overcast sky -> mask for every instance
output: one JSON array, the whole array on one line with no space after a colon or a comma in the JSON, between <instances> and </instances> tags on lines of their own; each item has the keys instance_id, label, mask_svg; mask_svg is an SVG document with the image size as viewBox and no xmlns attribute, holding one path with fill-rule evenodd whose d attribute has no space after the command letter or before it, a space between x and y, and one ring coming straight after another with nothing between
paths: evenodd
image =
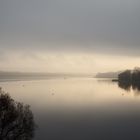
<instances>
[{"instance_id":1,"label":"overcast sky","mask_svg":"<svg viewBox=\"0 0 140 140\"><path fill-rule=\"evenodd\" d=\"M93 72L115 70L130 68L134 66L140 66L140 60L139 56L140 52L140 4L140 0L1 0L0 3L0 69L3 70L35 71L58 72Z\"/></svg>"}]
</instances>

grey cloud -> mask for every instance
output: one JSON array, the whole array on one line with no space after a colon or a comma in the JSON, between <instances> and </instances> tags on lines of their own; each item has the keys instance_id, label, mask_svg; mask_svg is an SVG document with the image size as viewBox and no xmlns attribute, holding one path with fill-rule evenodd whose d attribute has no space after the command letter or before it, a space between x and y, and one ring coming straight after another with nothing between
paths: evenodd
<instances>
[{"instance_id":1,"label":"grey cloud","mask_svg":"<svg viewBox=\"0 0 140 140\"><path fill-rule=\"evenodd\" d=\"M88 52L94 51L104 53L120 54L120 53L128 55L139 55L140 47L140 30L139 26L140 20L140 0L58 0L23 0L5 0L0 2L0 36L1 46L2 48L4 43L9 48L13 46L17 46L23 48L30 45L31 49L37 48L33 44L39 43L42 44L52 43L56 42L56 46L51 45L48 47L44 45L43 49L53 50L57 50L90 51ZM69 45L61 45L62 43L67 44L78 44L76 48Z\"/></svg>"}]
</instances>

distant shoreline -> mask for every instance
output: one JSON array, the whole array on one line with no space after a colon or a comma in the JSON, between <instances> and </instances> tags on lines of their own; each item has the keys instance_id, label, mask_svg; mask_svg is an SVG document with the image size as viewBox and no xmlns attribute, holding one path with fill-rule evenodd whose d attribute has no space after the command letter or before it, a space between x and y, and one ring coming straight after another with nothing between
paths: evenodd
<instances>
[{"instance_id":1,"label":"distant shoreline","mask_svg":"<svg viewBox=\"0 0 140 140\"><path fill-rule=\"evenodd\" d=\"M90 78L94 78L90 75L3 75L1 76L0 74L0 82L8 82L23 81L29 81L44 80L56 79L60 78L58 79L63 79L65 80L69 78L87 78L85 77Z\"/></svg>"}]
</instances>

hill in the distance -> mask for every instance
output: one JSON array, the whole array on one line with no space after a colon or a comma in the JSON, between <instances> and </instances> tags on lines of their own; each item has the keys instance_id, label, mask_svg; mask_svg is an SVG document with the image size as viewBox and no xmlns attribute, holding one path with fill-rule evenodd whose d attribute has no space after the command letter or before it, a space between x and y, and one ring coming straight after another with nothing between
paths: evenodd
<instances>
[{"instance_id":1,"label":"hill in the distance","mask_svg":"<svg viewBox=\"0 0 140 140\"><path fill-rule=\"evenodd\" d=\"M95 77L96 78L118 78L118 75L122 72L120 71L116 72L111 72L101 73L97 73Z\"/></svg>"}]
</instances>

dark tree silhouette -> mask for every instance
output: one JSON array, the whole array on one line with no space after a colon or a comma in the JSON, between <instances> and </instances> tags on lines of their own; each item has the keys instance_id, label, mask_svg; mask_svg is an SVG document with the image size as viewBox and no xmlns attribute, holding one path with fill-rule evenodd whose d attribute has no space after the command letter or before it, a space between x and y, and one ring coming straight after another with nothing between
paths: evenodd
<instances>
[{"instance_id":1,"label":"dark tree silhouette","mask_svg":"<svg viewBox=\"0 0 140 140\"><path fill-rule=\"evenodd\" d=\"M29 105L25 105L21 103L17 102L16 102L11 98L9 94L4 92L0 89L0 140L30 140L32 139L34 135L34 131L36 127L34 120L34 118L31 110L30 109Z\"/></svg>"},{"instance_id":2,"label":"dark tree silhouette","mask_svg":"<svg viewBox=\"0 0 140 140\"><path fill-rule=\"evenodd\" d=\"M123 72L118 75L118 85L119 87L124 89L128 91L130 91L130 89L133 89L137 95L140 94L140 68L136 67L136 68L133 69L135 70L127 70Z\"/></svg>"},{"instance_id":3,"label":"dark tree silhouette","mask_svg":"<svg viewBox=\"0 0 140 140\"><path fill-rule=\"evenodd\" d=\"M130 91L130 89L133 89L136 94L137 92L137 95L140 94L140 68L136 67L136 68L133 69L135 70L127 70L119 74L118 79L118 85L119 87L124 89L128 91Z\"/></svg>"},{"instance_id":4,"label":"dark tree silhouette","mask_svg":"<svg viewBox=\"0 0 140 140\"><path fill-rule=\"evenodd\" d=\"M132 75L132 81L133 83L137 83L140 82L140 68L137 68L137 67L133 70Z\"/></svg>"},{"instance_id":5,"label":"dark tree silhouette","mask_svg":"<svg viewBox=\"0 0 140 140\"><path fill-rule=\"evenodd\" d=\"M121 83L122 81L125 82L138 83L140 83L140 68L136 67L137 68L133 68L135 69L131 71L132 70L127 70L123 72L118 75L118 79Z\"/></svg>"},{"instance_id":6,"label":"dark tree silhouette","mask_svg":"<svg viewBox=\"0 0 140 140\"><path fill-rule=\"evenodd\" d=\"M131 80L131 70L127 70L123 72L118 75L119 82L120 81L123 82L121 81L126 82L130 82Z\"/></svg>"}]
</instances>

